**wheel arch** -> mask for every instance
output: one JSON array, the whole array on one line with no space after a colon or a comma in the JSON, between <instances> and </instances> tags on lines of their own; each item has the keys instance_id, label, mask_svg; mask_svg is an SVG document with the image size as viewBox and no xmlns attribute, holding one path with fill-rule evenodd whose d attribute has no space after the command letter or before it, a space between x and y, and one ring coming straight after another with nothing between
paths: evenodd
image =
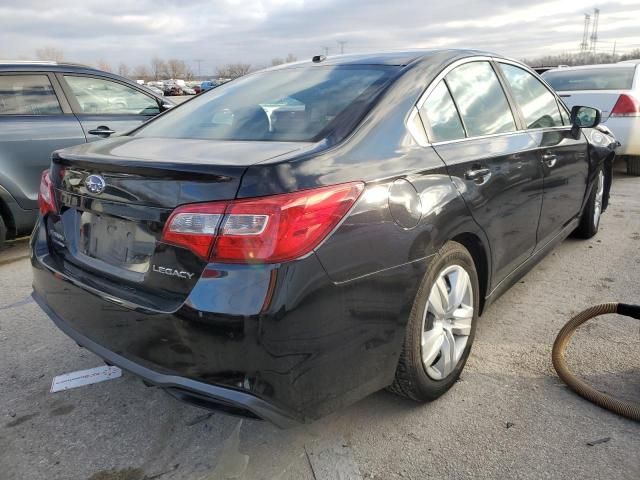
<instances>
[{"instance_id":1,"label":"wheel arch","mask_svg":"<svg viewBox=\"0 0 640 480\"><path fill-rule=\"evenodd\" d=\"M485 300L489 286L490 280L489 255L481 239L476 234L469 232L466 232L455 235L451 240L464 246L469 252L473 259L477 271L480 290L480 309L479 316L484 312Z\"/></svg>"}]
</instances>

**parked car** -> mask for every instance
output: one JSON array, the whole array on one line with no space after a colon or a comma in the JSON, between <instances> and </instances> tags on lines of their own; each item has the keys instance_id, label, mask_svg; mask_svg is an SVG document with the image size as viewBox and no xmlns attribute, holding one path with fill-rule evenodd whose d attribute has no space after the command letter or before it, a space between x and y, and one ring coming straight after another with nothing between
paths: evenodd
<instances>
[{"instance_id":1,"label":"parked car","mask_svg":"<svg viewBox=\"0 0 640 480\"><path fill-rule=\"evenodd\" d=\"M164 91L161 89L153 85L145 85L145 87L156 95L159 96L164 96Z\"/></svg>"},{"instance_id":2,"label":"parked car","mask_svg":"<svg viewBox=\"0 0 640 480\"><path fill-rule=\"evenodd\" d=\"M612 131L621 144L617 154L626 160L628 174L640 175L640 60L613 64L594 65L556 69L544 73L543 77L559 94L562 99L570 108L575 105L589 105L600 109L602 113L602 123Z\"/></svg>"},{"instance_id":3,"label":"parked car","mask_svg":"<svg viewBox=\"0 0 640 480\"><path fill-rule=\"evenodd\" d=\"M83 66L50 62L1 62L0 67L0 249L5 240L31 232L36 220L38 187L42 170L49 166L52 150L105 138L115 133L122 133L135 127L173 105L134 82L116 75Z\"/></svg>"},{"instance_id":4,"label":"parked car","mask_svg":"<svg viewBox=\"0 0 640 480\"><path fill-rule=\"evenodd\" d=\"M40 219L31 239L34 299L67 335L99 356L188 402L261 417L282 425L314 419L385 387L416 401L429 401L453 387L469 355L480 313L570 233L586 239L596 234L607 202L607 186L616 140L596 129L601 114L595 108L575 106L570 113L551 89L525 64L473 51L434 50L343 56L275 68L250 74L194 99L123 136L57 151L40 187ZM263 106L285 105L287 115L272 124Z\"/></svg>"},{"instance_id":5,"label":"parked car","mask_svg":"<svg viewBox=\"0 0 640 480\"><path fill-rule=\"evenodd\" d=\"M176 84L165 84L164 91L164 95L167 96L180 96L184 95L183 91L183 87L180 86Z\"/></svg>"},{"instance_id":6,"label":"parked car","mask_svg":"<svg viewBox=\"0 0 640 480\"><path fill-rule=\"evenodd\" d=\"M188 86L183 86L182 89L183 95L196 95L197 91L196 93L195 89Z\"/></svg>"},{"instance_id":7,"label":"parked car","mask_svg":"<svg viewBox=\"0 0 640 480\"><path fill-rule=\"evenodd\" d=\"M203 81L200 86L201 90L201 92L204 92L212 89L216 87L218 85L213 81Z\"/></svg>"}]
</instances>

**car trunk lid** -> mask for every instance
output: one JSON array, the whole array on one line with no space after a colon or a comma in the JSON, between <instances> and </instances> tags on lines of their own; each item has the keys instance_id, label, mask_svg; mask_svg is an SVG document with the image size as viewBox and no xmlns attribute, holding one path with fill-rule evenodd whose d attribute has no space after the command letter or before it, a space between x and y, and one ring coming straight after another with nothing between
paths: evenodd
<instances>
[{"instance_id":1,"label":"car trunk lid","mask_svg":"<svg viewBox=\"0 0 640 480\"><path fill-rule=\"evenodd\" d=\"M608 119L620 95L628 92L620 91L586 90L588 91L558 91L559 95L570 110L575 105L594 107L602 111L602 122Z\"/></svg>"},{"instance_id":2,"label":"car trunk lid","mask_svg":"<svg viewBox=\"0 0 640 480\"><path fill-rule=\"evenodd\" d=\"M178 308L196 283L206 264L206 260L199 257L189 250L162 242L163 228L173 209L183 204L235 199L242 175L249 165L300 149L300 144L256 142L210 142L199 140L134 139L119 138L90 146L84 145L55 153L50 171L58 212L47 216L47 227L52 253L64 274L115 299L131 299L142 307L171 311ZM97 178L103 183L97 186L90 183Z\"/></svg>"}]
</instances>

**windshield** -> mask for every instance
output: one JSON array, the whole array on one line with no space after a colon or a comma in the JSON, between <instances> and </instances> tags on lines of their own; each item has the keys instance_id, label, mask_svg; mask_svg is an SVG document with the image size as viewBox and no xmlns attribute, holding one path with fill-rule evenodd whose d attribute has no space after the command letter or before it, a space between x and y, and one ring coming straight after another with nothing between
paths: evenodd
<instances>
[{"instance_id":1,"label":"windshield","mask_svg":"<svg viewBox=\"0 0 640 480\"><path fill-rule=\"evenodd\" d=\"M374 99L396 71L396 67L368 65L364 66L350 66L293 68L261 72L243 77L219 87L158 118L134 132L135 136L224 140L292 141L316 141L338 130L344 131L345 125L351 130L370 106Z\"/></svg>"},{"instance_id":2,"label":"windshield","mask_svg":"<svg viewBox=\"0 0 640 480\"><path fill-rule=\"evenodd\" d=\"M602 90L626 90L632 88L635 66L629 67L602 68L567 70L563 71L562 69L545 72L542 76L556 91Z\"/></svg>"}]
</instances>

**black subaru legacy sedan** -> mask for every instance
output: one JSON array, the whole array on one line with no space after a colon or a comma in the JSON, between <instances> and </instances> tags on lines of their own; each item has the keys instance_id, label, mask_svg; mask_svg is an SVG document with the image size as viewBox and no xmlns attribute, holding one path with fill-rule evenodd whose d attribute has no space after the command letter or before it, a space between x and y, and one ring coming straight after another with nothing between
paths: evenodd
<instances>
[{"instance_id":1,"label":"black subaru legacy sedan","mask_svg":"<svg viewBox=\"0 0 640 480\"><path fill-rule=\"evenodd\" d=\"M123 136L57 151L40 184L40 218L31 240L35 300L63 332L97 355L188 402L266 419L282 426L312 420L385 387L419 402L438 398L455 383L469 355L480 315L487 306L571 232L584 239L595 235L607 204L615 142L606 129L598 129L599 111L578 105L570 113L552 90L531 69L515 61L476 51L437 50L314 59L246 75L171 110Z\"/></svg>"}]
</instances>

